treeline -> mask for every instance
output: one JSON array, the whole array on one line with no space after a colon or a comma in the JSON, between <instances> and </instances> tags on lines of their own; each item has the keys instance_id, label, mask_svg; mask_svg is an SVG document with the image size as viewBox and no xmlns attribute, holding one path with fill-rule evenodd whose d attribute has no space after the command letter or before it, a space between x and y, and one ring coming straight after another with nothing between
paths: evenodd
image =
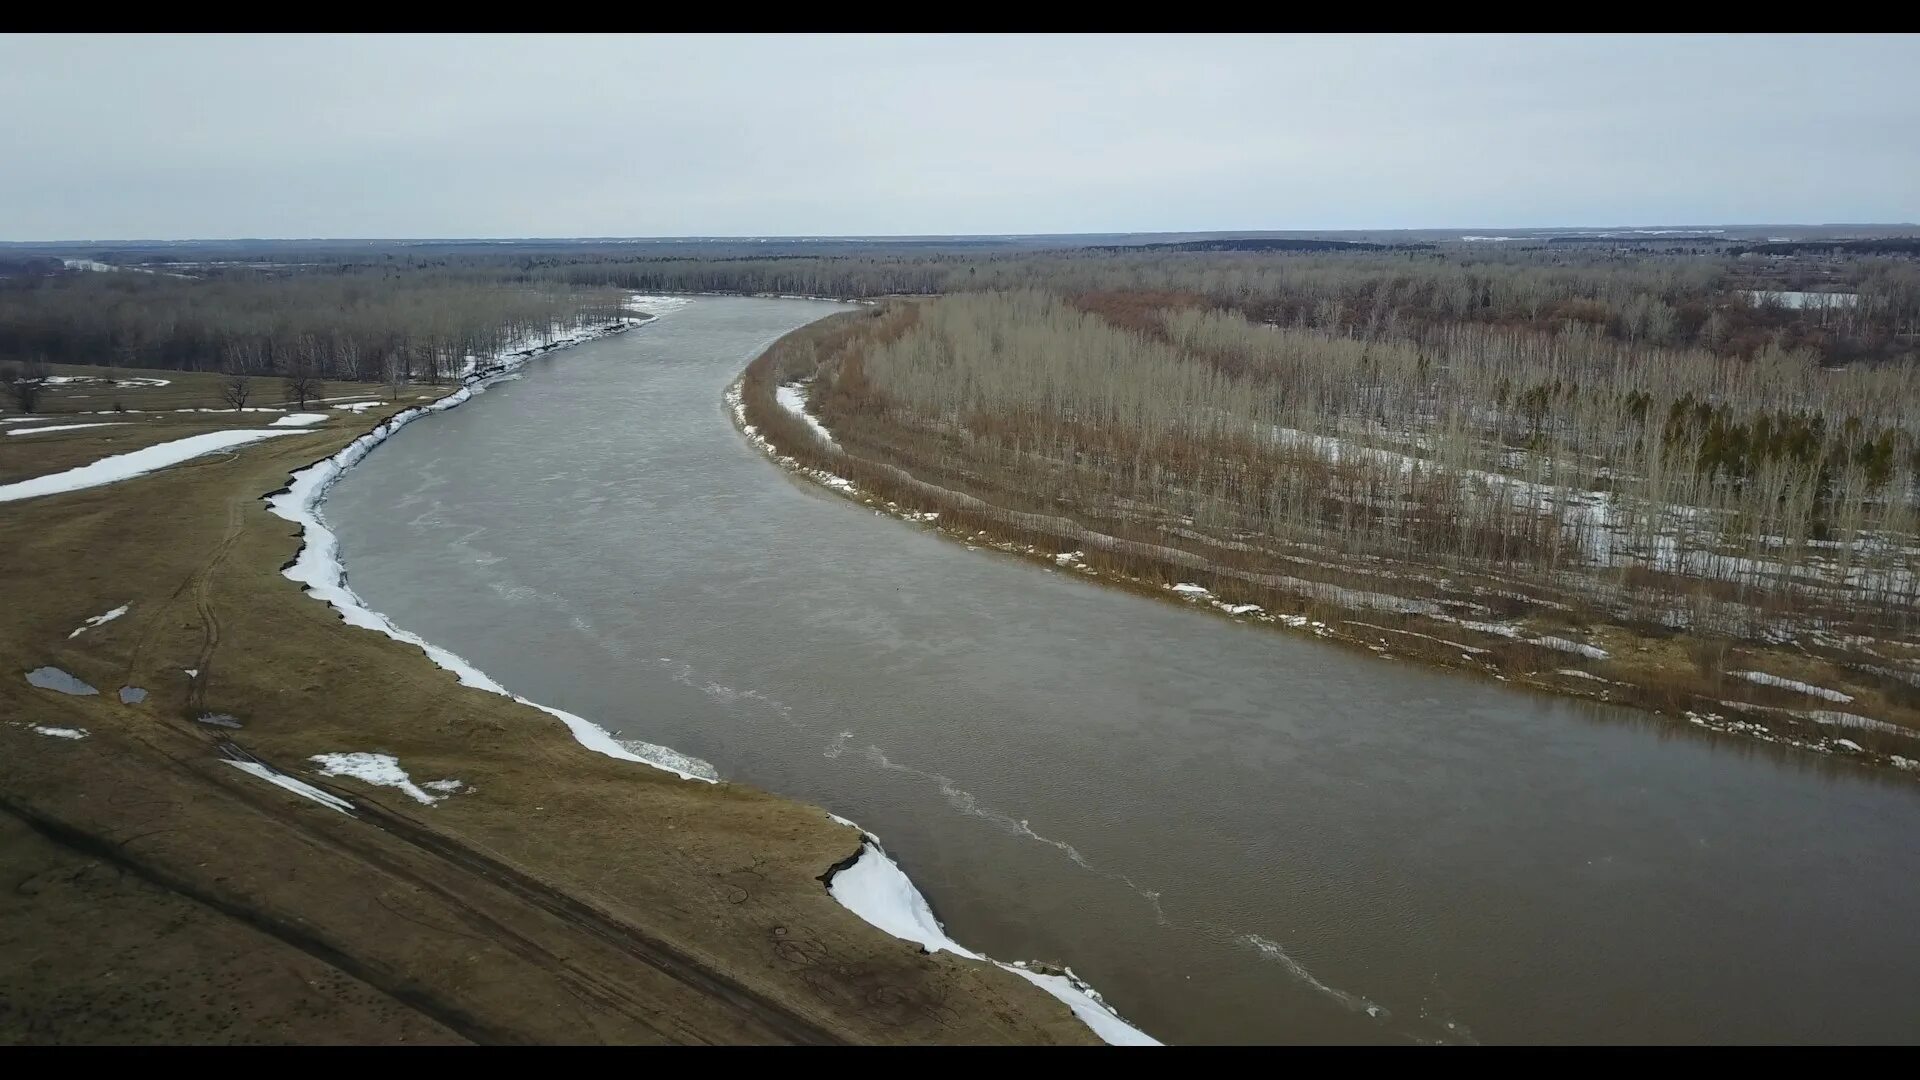
<instances>
[{"instance_id":1,"label":"treeline","mask_svg":"<svg viewBox=\"0 0 1920 1080\"><path fill-rule=\"evenodd\" d=\"M1732 258L1558 251L1421 252L1405 250L1358 254L1089 251L969 256L953 253L899 257L591 260L521 259L514 269L527 279L652 291L704 291L869 297L1037 289L1062 294L1124 291L1187 292L1261 322L1371 339L1407 338L1465 323L1552 332L1572 327L1631 344L1700 349L1747 359L1770 347L1810 351L1826 364L1898 361L1920 348L1920 266L1898 259L1857 259L1846 265L1847 303L1798 308L1770 302L1748 290L1751 271Z\"/></svg>"},{"instance_id":2,"label":"treeline","mask_svg":"<svg viewBox=\"0 0 1920 1080\"><path fill-rule=\"evenodd\" d=\"M92 273L0 283L0 362L44 362L270 375L298 370L312 377L343 380L442 379L460 370L466 356L489 356L515 343L543 344L563 330L585 323L607 324L624 317L626 295L616 290L510 279L497 273L338 272L272 276L234 274L194 280L154 274Z\"/></svg>"}]
</instances>

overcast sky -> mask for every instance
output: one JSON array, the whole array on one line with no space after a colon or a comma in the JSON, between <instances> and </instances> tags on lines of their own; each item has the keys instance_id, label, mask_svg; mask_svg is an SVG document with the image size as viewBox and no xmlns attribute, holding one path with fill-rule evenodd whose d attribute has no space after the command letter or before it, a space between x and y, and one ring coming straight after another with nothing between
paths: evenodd
<instances>
[{"instance_id":1,"label":"overcast sky","mask_svg":"<svg viewBox=\"0 0 1920 1080\"><path fill-rule=\"evenodd\" d=\"M0 37L0 239L897 234L1920 221L1920 36L1702 37L753 37L284 36L47 37Z\"/></svg>"}]
</instances>

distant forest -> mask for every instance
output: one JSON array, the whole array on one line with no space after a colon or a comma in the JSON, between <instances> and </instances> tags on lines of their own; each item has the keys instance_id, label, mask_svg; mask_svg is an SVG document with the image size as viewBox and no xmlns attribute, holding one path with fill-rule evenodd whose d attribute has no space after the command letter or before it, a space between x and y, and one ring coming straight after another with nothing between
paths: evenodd
<instances>
[{"instance_id":1,"label":"distant forest","mask_svg":"<svg viewBox=\"0 0 1920 1080\"><path fill-rule=\"evenodd\" d=\"M15 252L0 270L0 363L27 361L269 373L293 363L317 364L325 378L370 378L394 362L411 378L439 378L465 357L574 324L619 318L627 292L716 292L857 298L1037 289L1062 295L1126 292L1174 297L1181 308L1230 310L1258 323L1364 341L1406 341L1466 325L1552 335L1574 333L1629 345L1698 350L1747 360L1768 352L1804 353L1818 366L1911 363L1920 337L1920 263L1896 255L1909 240L1763 244L1756 255L1536 246L1505 250L1487 245L1382 245L1290 238L1250 238L1057 250L990 250L984 245L782 245L770 256L623 255L598 247L467 245L433 255L407 247L203 261L156 260L116 272L51 269L46 254ZM1838 294L1830 301L1799 304L1779 293Z\"/></svg>"}]
</instances>

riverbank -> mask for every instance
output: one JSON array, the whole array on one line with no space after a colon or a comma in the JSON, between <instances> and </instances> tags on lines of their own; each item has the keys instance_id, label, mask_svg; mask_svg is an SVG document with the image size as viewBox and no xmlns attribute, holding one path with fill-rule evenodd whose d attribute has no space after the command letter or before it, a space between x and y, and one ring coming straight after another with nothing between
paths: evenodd
<instances>
[{"instance_id":1,"label":"riverbank","mask_svg":"<svg viewBox=\"0 0 1920 1080\"><path fill-rule=\"evenodd\" d=\"M1474 588L1476 594L1552 609L1554 620L1448 613L1460 604L1386 595L1357 572L1326 562L1329 580L1307 580L1252 559L1253 547L1178 528L1120 535L1084 521L1067 505L1009 507L1000 491L965 484L973 472L949 462L931 482L923 461L895 460L887 451L907 445L900 432L862 429L852 448L808 412L799 382L833 372L868 318L886 320L884 308L816 323L790 334L757 359L728 391L726 405L734 421L762 451L788 469L860 504L917 523L973 547L985 547L1148 595L1204 608L1225 618L1299 632L1362 649L1384 659L1408 659L1555 694L1637 707L1699 728L1904 772L1920 773L1913 704L1901 698L1900 665L1920 671L1920 649L1895 641L1870 642L1892 652L1869 660L1895 666L1891 675L1860 666L1856 640L1751 643L1704 658L1686 634L1658 634L1580 614L1568 605L1491 588ZM1856 703L1863 669L1874 687Z\"/></svg>"},{"instance_id":2,"label":"riverbank","mask_svg":"<svg viewBox=\"0 0 1920 1080\"><path fill-rule=\"evenodd\" d=\"M0 684L8 749L0 758L0 858L19 881L0 923L0 1033L16 1042L1093 1042L1093 1032L1064 1005L1011 973L913 944L877 930L831 895L822 878L878 849L819 809L728 783L699 783L598 752L565 735L550 713L453 676L430 656L309 599L286 576L313 540L261 500L318 463L331 462L415 410L442 407L466 388L395 402L375 387L351 386L361 405L223 456L202 456L130 480L9 503L0 530L15 582L0 651L16 673L55 668L100 693L69 695L17 677ZM207 426L206 413L165 413L140 425L8 441L6 467L36 475L30 453L86 461ZM218 408L218 377L169 374L168 395L199 395ZM279 417L228 414L218 424L266 427Z\"/></svg>"}]
</instances>

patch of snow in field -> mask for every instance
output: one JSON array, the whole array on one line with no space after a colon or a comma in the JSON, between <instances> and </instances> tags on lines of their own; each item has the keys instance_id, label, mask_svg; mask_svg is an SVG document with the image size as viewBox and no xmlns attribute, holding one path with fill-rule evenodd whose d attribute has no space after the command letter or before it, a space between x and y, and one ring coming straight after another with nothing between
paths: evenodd
<instances>
[{"instance_id":1,"label":"patch of snow in field","mask_svg":"<svg viewBox=\"0 0 1920 1080\"><path fill-rule=\"evenodd\" d=\"M421 648L435 664L455 674L460 684L504 696L554 716L588 749L618 759L637 762L677 774L684 779L717 782L719 776L708 762L636 739L623 742L590 721L510 692L462 657L393 625L385 616L368 608L346 584L345 570L338 558L338 539L320 519L317 508L332 483L397 430L416 419L461 405L491 385L491 376L507 372L525 361L526 356L502 357L499 368L487 376L476 378L452 393L393 415L335 454L292 474L288 487L267 497L270 512L302 526L305 544L283 574L306 587L307 593L335 608L347 624L374 631ZM605 336L605 331L587 332L579 341Z\"/></svg>"},{"instance_id":2,"label":"patch of snow in field","mask_svg":"<svg viewBox=\"0 0 1920 1080\"><path fill-rule=\"evenodd\" d=\"M90 464L9 484L0 484L0 502L4 502L84 489L126 480L198 457L265 439L293 433L262 430L231 430L201 434L103 458Z\"/></svg>"},{"instance_id":3,"label":"patch of snow in field","mask_svg":"<svg viewBox=\"0 0 1920 1080\"><path fill-rule=\"evenodd\" d=\"M23 436L110 426L126 426L132 422L89 422L91 423L57 425L45 427L12 429L5 432L9 436Z\"/></svg>"},{"instance_id":4,"label":"patch of snow in field","mask_svg":"<svg viewBox=\"0 0 1920 1080\"><path fill-rule=\"evenodd\" d=\"M308 427L325 422L329 417L324 413L293 413L275 419L269 426L274 427Z\"/></svg>"},{"instance_id":5,"label":"patch of snow in field","mask_svg":"<svg viewBox=\"0 0 1920 1080\"><path fill-rule=\"evenodd\" d=\"M85 739L89 733L84 729L31 725L31 729L37 733L46 736L72 740Z\"/></svg>"},{"instance_id":6,"label":"patch of snow in field","mask_svg":"<svg viewBox=\"0 0 1920 1080\"><path fill-rule=\"evenodd\" d=\"M464 783L457 779L450 778L427 782L421 786L427 789L447 795L458 793L465 788Z\"/></svg>"},{"instance_id":7,"label":"patch of snow in field","mask_svg":"<svg viewBox=\"0 0 1920 1080\"><path fill-rule=\"evenodd\" d=\"M1603 660L1611 658L1610 652L1599 647L1556 636L1531 636L1515 624L1465 620L1443 614L1437 614L1433 617L1468 629L1525 642L1537 646L1575 653L1591 659Z\"/></svg>"},{"instance_id":8,"label":"patch of snow in field","mask_svg":"<svg viewBox=\"0 0 1920 1080\"><path fill-rule=\"evenodd\" d=\"M1589 658L1602 660L1610 658L1610 653L1602 648L1564 638L1552 636L1525 638L1531 644L1578 654Z\"/></svg>"},{"instance_id":9,"label":"patch of snow in field","mask_svg":"<svg viewBox=\"0 0 1920 1080\"><path fill-rule=\"evenodd\" d=\"M40 381L53 385L108 385L124 388L145 388L171 385L171 380L161 378L143 377L128 377L123 379L94 376L49 376Z\"/></svg>"},{"instance_id":10,"label":"patch of snow in field","mask_svg":"<svg viewBox=\"0 0 1920 1080\"><path fill-rule=\"evenodd\" d=\"M226 408L195 407L191 408L178 408L171 410L176 413L232 413L236 412L253 413L281 413L287 411L283 408L277 407L250 407L235 409L230 407Z\"/></svg>"},{"instance_id":11,"label":"patch of snow in field","mask_svg":"<svg viewBox=\"0 0 1920 1080\"><path fill-rule=\"evenodd\" d=\"M1212 596L1210 590L1192 583L1179 583L1167 586L1172 591L1193 599L1206 599Z\"/></svg>"},{"instance_id":12,"label":"patch of snow in field","mask_svg":"<svg viewBox=\"0 0 1920 1080\"><path fill-rule=\"evenodd\" d=\"M1833 726L1872 731L1909 738L1920 737L1920 732L1883 721L1851 713L1832 710L1798 710L1723 699L1719 704L1730 709L1749 712L1775 713L1826 726Z\"/></svg>"},{"instance_id":13,"label":"patch of snow in field","mask_svg":"<svg viewBox=\"0 0 1920 1080\"><path fill-rule=\"evenodd\" d=\"M1610 684L1616 682L1579 669L1564 669L1556 669L1555 674Z\"/></svg>"},{"instance_id":14,"label":"patch of snow in field","mask_svg":"<svg viewBox=\"0 0 1920 1080\"><path fill-rule=\"evenodd\" d=\"M1729 674L1757 684L1783 688L1841 703L1849 703L1854 700L1852 696L1842 692L1758 671L1734 671Z\"/></svg>"},{"instance_id":15,"label":"patch of snow in field","mask_svg":"<svg viewBox=\"0 0 1920 1080\"><path fill-rule=\"evenodd\" d=\"M76 637L88 630L112 621L124 615L130 608L130 602L100 615L86 618L82 626L78 627L69 634L69 639Z\"/></svg>"},{"instance_id":16,"label":"patch of snow in field","mask_svg":"<svg viewBox=\"0 0 1920 1080\"><path fill-rule=\"evenodd\" d=\"M55 418L47 415L40 415L38 416L25 416L0 418L0 424L35 423L43 422Z\"/></svg>"},{"instance_id":17,"label":"patch of snow in field","mask_svg":"<svg viewBox=\"0 0 1920 1080\"><path fill-rule=\"evenodd\" d=\"M373 408L379 407L383 403L378 401L356 401L343 404L329 406L333 409L358 414Z\"/></svg>"},{"instance_id":18,"label":"patch of snow in field","mask_svg":"<svg viewBox=\"0 0 1920 1080\"><path fill-rule=\"evenodd\" d=\"M947 935L918 890L880 846L877 840L863 831L865 841L856 862L834 873L828 885L831 896L861 919L895 937L917 943L929 953L948 951L967 959L989 962L1024 978L1061 1001L1102 1040L1113 1045L1160 1045L1157 1041L1125 1022L1084 983L1067 976L1039 974L1020 965L1001 963L964 948ZM836 817L842 824L854 824Z\"/></svg>"},{"instance_id":19,"label":"patch of snow in field","mask_svg":"<svg viewBox=\"0 0 1920 1080\"><path fill-rule=\"evenodd\" d=\"M344 814L351 814L352 804L293 777L278 772L258 762L223 759L228 764L242 771Z\"/></svg>"},{"instance_id":20,"label":"patch of snow in field","mask_svg":"<svg viewBox=\"0 0 1920 1080\"><path fill-rule=\"evenodd\" d=\"M431 806L444 797L432 795L414 783L393 755L362 752L311 755L309 760L321 764L321 776L349 776L374 786L394 787L421 803Z\"/></svg>"},{"instance_id":21,"label":"patch of snow in field","mask_svg":"<svg viewBox=\"0 0 1920 1080\"><path fill-rule=\"evenodd\" d=\"M838 444L828 429L806 409L808 389L804 384L788 384L776 387L776 400L783 409L806 422L810 429L824 442L830 446L837 446Z\"/></svg>"}]
</instances>

